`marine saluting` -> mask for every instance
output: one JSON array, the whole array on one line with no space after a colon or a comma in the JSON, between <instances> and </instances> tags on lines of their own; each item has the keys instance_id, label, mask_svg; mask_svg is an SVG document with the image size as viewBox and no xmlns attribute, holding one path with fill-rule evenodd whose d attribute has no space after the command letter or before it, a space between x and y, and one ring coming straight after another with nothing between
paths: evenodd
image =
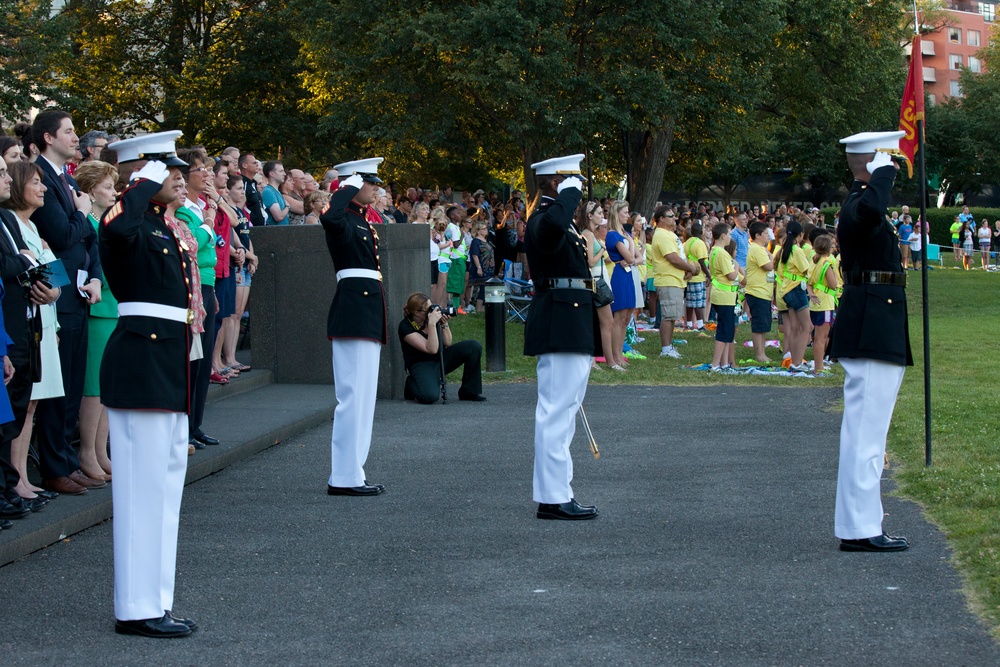
<instances>
[{"instance_id":1,"label":"marine saluting","mask_svg":"<svg viewBox=\"0 0 1000 667\"><path fill-rule=\"evenodd\" d=\"M584 155L578 154L533 163L538 191L527 221L525 247L530 270L536 291L526 324L524 354L537 357L538 397L535 416L533 499L539 503L536 514L539 519L572 520L594 519L599 515L596 507L580 505L574 498L571 485L573 466L569 449L575 430L576 416L584 400L593 356L599 344L592 278L586 255L586 243L572 222L582 196L580 163Z\"/></svg>"},{"instance_id":2,"label":"marine saluting","mask_svg":"<svg viewBox=\"0 0 1000 667\"><path fill-rule=\"evenodd\" d=\"M136 169L118 203L107 210L99 226L99 250L107 281L119 302L119 319L107 345L100 372L101 400L107 408L115 481L113 487L114 579L115 632L164 638L188 636L197 626L194 621L172 616L179 515L188 456L189 365L190 341L192 267L176 221L166 217L167 206L178 198L184 183L179 168L187 165L176 157L174 142L180 131L148 135L111 144L118 152L122 169Z\"/></svg>"},{"instance_id":3,"label":"marine saluting","mask_svg":"<svg viewBox=\"0 0 1000 667\"><path fill-rule=\"evenodd\" d=\"M902 268L898 234L887 213L891 190L898 170L889 153L898 153L898 143L904 131L860 133L840 140L846 147L847 159L855 179L841 210L837 236L845 285L839 307L830 353L841 365L845 373L844 404L835 513L835 535L841 539L840 548L845 551L902 551L910 546L906 538L887 535L882 529L883 513L880 488L887 434L905 367L913 364L908 333L905 286L907 277Z\"/></svg>"}]
</instances>

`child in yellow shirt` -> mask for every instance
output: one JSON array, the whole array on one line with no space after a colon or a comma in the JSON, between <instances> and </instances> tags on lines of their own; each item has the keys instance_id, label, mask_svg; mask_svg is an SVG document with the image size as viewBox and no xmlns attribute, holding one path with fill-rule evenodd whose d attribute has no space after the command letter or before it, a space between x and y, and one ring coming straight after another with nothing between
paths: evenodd
<instances>
[{"instance_id":1,"label":"child in yellow shirt","mask_svg":"<svg viewBox=\"0 0 1000 667\"><path fill-rule=\"evenodd\" d=\"M813 333L814 373L819 374L824 371L824 360L831 327L834 321L838 280L836 263L831 256L833 237L827 233L814 239L813 246L815 253L813 257L814 266L810 272L807 287L810 303L809 307Z\"/></svg>"},{"instance_id":2,"label":"child in yellow shirt","mask_svg":"<svg viewBox=\"0 0 1000 667\"><path fill-rule=\"evenodd\" d=\"M723 366L724 362L735 356L733 345L735 338L735 307L737 299L738 283L742 272L726 249L731 239L729 225L720 222L713 226L713 245L709 258L712 286L710 300L716 311L717 323L716 338L711 365L712 372L720 372L731 365Z\"/></svg>"}]
</instances>

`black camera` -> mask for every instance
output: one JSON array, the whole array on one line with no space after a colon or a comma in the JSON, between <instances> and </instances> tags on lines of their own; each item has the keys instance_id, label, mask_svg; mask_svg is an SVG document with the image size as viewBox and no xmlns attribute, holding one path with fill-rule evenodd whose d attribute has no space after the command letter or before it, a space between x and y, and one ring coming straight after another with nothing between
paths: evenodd
<instances>
[{"instance_id":1,"label":"black camera","mask_svg":"<svg viewBox=\"0 0 1000 667\"><path fill-rule=\"evenodd\" d=\"M428 311L432 311L436 310L441 311L442 314L447 316L452 317L456 315L456 309L452 306L441 306L437 304L431 304Z\"/></svg>"}]
</instances>

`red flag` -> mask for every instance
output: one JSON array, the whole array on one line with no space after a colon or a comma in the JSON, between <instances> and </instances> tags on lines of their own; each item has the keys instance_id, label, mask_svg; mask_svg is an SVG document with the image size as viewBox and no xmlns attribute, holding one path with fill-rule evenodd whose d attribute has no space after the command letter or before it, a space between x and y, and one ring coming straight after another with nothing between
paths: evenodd
<instances>
[{"instance_id":1,"label":"red flag","mask_svg":"<svg viewBox=\"0 0 1000 667\"><path fill-rule=\"evenodd\" d=\"M913 177L913 162L918 149L917 120L924 120L924 94L921 43L920 35L916 34L913 38L910 67L901 105L898 129L907 132L899 141L899 148L907 156L907 166L909 178Z\"/></svg>"}]
</instances>

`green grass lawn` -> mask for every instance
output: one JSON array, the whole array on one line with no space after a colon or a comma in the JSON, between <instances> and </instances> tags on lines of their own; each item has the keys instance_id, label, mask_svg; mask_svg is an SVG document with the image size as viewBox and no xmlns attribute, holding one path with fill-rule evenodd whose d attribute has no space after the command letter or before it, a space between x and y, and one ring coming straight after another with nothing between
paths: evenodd
<instances>
[{"instance_id":1,"label":"green grass lawn","mask_svg":"<svg viewBox=\"0 0 1000 667\"><path fill-rule=\"evenodd\" d=\"M1000 297L1000 273L959 270L946 252L943 268L936 268L929 277L932 376L933 466L924 467L923 348L920 274L911 271L908 292L911 342L916 365L905 374L889 437L889 450L898 494L922 504L929 519L942 529L954 550L956 563L964 578L970 606L991 624L995 636L1000 639L1000 418ZM679 348L683 360L660 359L658 333L645 331L639 350L649 358L644 361L633 361L627 374L605 370L591 373L591 384L669 385L752 385L834 387L842 385L842 371L835 364L833 377L815 379L719 375L683 370L681 366L710 362L713 340L687 336L689 343ZM506 325L507 373L484 373L484 382L534 382L535 359L522 356L523 324ZM484 315L456 317L451 325L457 341L474 337L484 343ZM738 359L752 358L751 351L741 346L750 336L748 324L737 328ZM457 372L448 378L454 386L461 381ZM770 357L779 358L778 350L769 349ZM776 325L770 337L777 339Z\"/></svg>"},{"instance_id":2,"label":"green grass lawn","mask_svg":"<svg viewBox=\"0 0 1000 667\"><path fill-rule=\"evenodd\" d=\"M829 377L810 378L743 376L721 376L709 372L684 370L681 366L694 366L711 361L714 343L714 332L707 338L700 338L693 334L681 333L675 334L675 343L681 339L689 341L677 347L683 359L659 358L660 348L659 334L655 331L640 331L639 335L646 339L637 346L640 352L647 356L647 360L632 360L626 373L603 369L591 372L589 383L611 385L623 384L648 386L657 385L717 385L818 386L834 387L843 385L842 371L835 364L831 369L833 374ZM534 382L536 359L522 355L524 324L511 323L506 326L506 373L483 373L484 382ZM451 326L455 340L476 339L485 345L484 315L477 314L453 319ZM750 339L750 327L748 322L737 327L736 361L753 358L752 348L743 347L743 343ZM778 349L768 348L768 356L777 362L782 356ZM778 340L777 324L775 321L769 339ZM449 381L460 381L460 371L449 376ZM811 359L811 349L807 349L805 359Z\"/></svg>"}]
</instances>

